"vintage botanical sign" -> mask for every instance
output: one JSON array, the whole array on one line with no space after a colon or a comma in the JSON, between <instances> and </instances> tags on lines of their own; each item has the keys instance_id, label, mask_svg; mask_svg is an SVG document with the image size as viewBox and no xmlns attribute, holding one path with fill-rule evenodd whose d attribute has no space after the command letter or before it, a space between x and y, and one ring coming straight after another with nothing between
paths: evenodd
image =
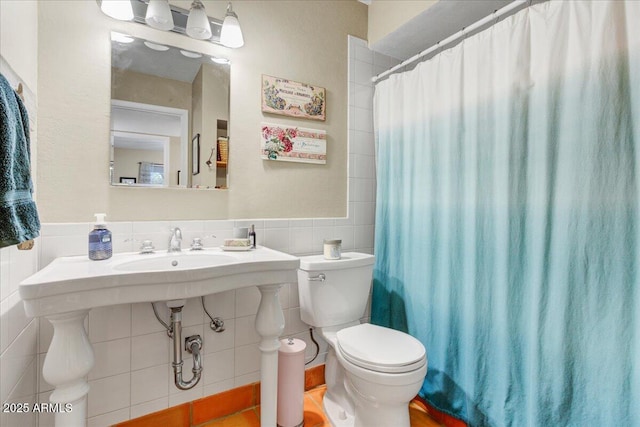
<instances>
[{"instance_id":1,"label":"vintage botanical sign","mask_svg":"<svg viewBox=\"0 0 640 427\"><path fill-rule=\"evenodd\" d=\"M310 85L298 82L270 76L262 75L262 111L264 112L324 121L326 104L325 93L325 88Z\"/></svg>"},{"instance_id":2,"label":"vintage botanical sign","mask_svg":"<svg viewBox=\"0 0 640 427\"><path fill-rule=\"evenodd\" d=\"M261 158L268 160L274 160L298 162L322 164L326 164L326 131L322 130L317 130L262 123L261 126Z\"/></svg>"}]
</instances>

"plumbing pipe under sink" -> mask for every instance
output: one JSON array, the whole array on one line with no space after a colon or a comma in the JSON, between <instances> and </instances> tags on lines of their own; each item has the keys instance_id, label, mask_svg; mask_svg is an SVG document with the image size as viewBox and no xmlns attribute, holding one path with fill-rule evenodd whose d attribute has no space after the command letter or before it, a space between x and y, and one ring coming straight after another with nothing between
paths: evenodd
<instances>
[{"instance_id":1,"label":"plumbing pipe under sink","mask_svg":"<svg viewBox=\"0 0 640 427\"><path fill-rule=\"evenodd\" d=\"M183 360L182 357L182 306L171 307L171 326L173 333L173 360L172 365L174 372L174 382L177 388L184 390L192 389L199 381L202 373L202 364L200 352L202 348L202 338L198 335L194 335L190 336L185 339L185 348L189 353L193 354L193 366L192 370L193 376L189 381L184 381L182 375Z\"/></svg>"}]
</instances>

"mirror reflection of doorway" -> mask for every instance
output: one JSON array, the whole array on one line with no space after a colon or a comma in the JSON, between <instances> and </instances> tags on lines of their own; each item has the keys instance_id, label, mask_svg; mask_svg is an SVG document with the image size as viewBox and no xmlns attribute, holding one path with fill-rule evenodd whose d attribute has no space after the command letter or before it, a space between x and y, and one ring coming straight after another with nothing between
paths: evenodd
<instances>
[{"instance_id":1,"label":"mirror reflection of doorway","mask_svg":"<svg viewBox=\"0 0 640 427\"><path fill-rule=\"evenodd\" d=\"M188 182L178 182L178 170L188 170L188 163L185 154L188 150L188 111L174 108L125 101L113 100L111 119L111 185L162 186L173 186L188 187ZM120 177L136 177L136 183L121 183Z\"/></svg>"}]
</instances>

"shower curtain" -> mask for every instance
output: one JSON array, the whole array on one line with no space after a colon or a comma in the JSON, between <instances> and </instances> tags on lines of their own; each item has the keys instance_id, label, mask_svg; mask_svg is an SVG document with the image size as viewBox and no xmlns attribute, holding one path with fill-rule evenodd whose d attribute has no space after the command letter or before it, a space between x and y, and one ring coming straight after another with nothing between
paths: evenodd
<instances>
[{"instance_id":1,"label":"shower curtain","mask_svg":"<svg viewBox=\"0 0 640 427\"><path fill-rule=\"evenodd\" d=\"M466 421L470 426L554 427L559 426L640 426L640 289L639 285L640 73L640 1L552 1L527 8L405 72L376 84L374 102L377 166L377 201L372 322L408 332L422 341L428 351L428 371L420 395L441 410Z\"/></svg>"}]
</instances>

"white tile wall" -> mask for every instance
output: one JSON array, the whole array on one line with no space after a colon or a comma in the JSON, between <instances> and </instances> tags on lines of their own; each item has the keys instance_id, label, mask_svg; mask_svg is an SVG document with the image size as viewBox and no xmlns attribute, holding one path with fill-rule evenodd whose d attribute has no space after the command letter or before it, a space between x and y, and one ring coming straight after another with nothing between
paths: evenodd
<instances>
[{"instance_id":1,"label":"white tile wall","mask_svg":"<svg viewBox=\"0 0 640 427\"><path fill-rule=\"evenodd\" d=\"M165 363L161 365L155 366L131 372L131 405L135 405L159 399L166 397L169 388L170 376L170 372L167 368ZM189 370L185 369L184 372L189 374Z\"/></svg>"},{"instance_id":2,"label":"white tile wall","mask_svg":"<svg viewBox=\"0 0 640 427\"><path fill-rule=\"evenodd\" d=\"M37 353L38 321L28 318L25 314L22 302L19 297L18 288L20 282L37 271L38 259L38 250L20 251L15 246L0 248L0 402L25 402L31 404L35 403L37 398L38 366ZM15 72L10 63L0 57L0 68L12 87L17 87L19 83L23 86L24 103L29 115L29 126L31 138L31 151L32 159L36 159L37 147L37 94L27 85L25 80ZM36 413L7 413L3 411L0 414L0 426L14 426L35 427L37 423ZM33 48L23 52L37 63L36 52ZM24 11L29 20L35 19L32 13L36 10L28 6ZM32 172L35 177L37 165L32 162ZM36 239L36 245L40 245L40 239Z\"/></svg>"},{"instance_id":3,"label":"white tile wall","mask_svg":"<svg viewBox=\"0 0 640 427\"><path fill-rule=\"evenodd\" d=\"M188 299L183 312L183 337L198 332L203 338L203 379L194 390L180 391L174 386L171 365L171 342L153 314L150 303L129 304L91 310L86 326L96 354L96 365L89 377L91 389L89 393L89 426L101 426L132 418L259 380L260 352L258 348L259 338L253 326L260 298L259 290L253 287L206 296L205 300L209 313L224 318L226 330L219 334L209 328L209 320L201 306L200 298ZM343 249L372 253L375 215L375 155L372 116L373 87L369 78L384 64L387 69L393 61L370 51L364 40L349 37L349 190L347 218L272 219L229 220L121 222L109 224L114 236L114 252L125 252L136 250L141 240L152 239L157 250L166 249L170 227L178 226L183 230L185 248L193 237L204 237L205 246L217 246L232 235L233 227L255 225L259 244L296 255L321 253L323 238L336 236L343 240ZM93 224L88 222L80 224L44 224L39 249L40 265L44 266L58 256L86 254L86 236ZM287 284L279 293L286 320L285 335L303 339L307 344L307 356L310 360L315 354L315 347L310 338L309 327L300 320L297 284ZM52 334L52 328L45 319L33 325L39 326L38 358L32 355L33 365L41 369ZM316 334L320 347L319 355L311 365L323 364L328 345ZM38 400L45 402L52 388L40 379ZM190 378L192 360L183 352L185 380ZM168 309L162 304L157 304L158 311L165 321L169 320ZM0 275L5 276L3 255L0 251ZM17 315L17 322L21 324L29 320ZM8 335L15 334L15 330L2 327ZM49 422L43 417L41 426Z\"/></svg>"},{"instance_id":4,"label":"white tile wall","mask_svg":"<svg viewBox=\"0 0 640 427\"><path fill-rule=\"evenodd\" d=\"M22 301L19 296L18 287L21 281L37 271L37 251L20 251L14 246L0 249L0 403L27 403L31 404L36 403L38 379L38 320L29 318L25 314ZM1 412L0 417L0 425L5 426L19 425L27 427L36 426L37 418L34 413L9 413Z\"/></svg>"},{"instance_id":5,"label":"white tile wall","mask_svg":"<svg viewBox=\"0 0 640 427\"><path fill-rule=\"evenodd\" d=\"M124 409L129 410L131 393L131 374L127 373L89 381L90 389L88 400L88 416L89 418L115 411ZM147 390L151 393L151 389Z\"/></svg>"}]
</instances>

